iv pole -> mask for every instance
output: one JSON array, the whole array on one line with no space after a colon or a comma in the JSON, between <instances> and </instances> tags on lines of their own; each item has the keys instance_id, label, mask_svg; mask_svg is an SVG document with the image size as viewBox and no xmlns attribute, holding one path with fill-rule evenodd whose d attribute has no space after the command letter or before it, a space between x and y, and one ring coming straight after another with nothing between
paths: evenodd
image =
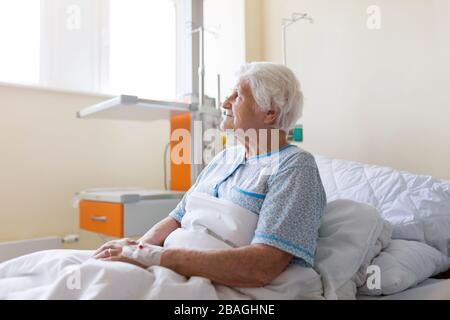
<instances>
[{"instance_id":1,"label":"iv pole","mask_svg":"<svg viewBox=\"0 0 450 320\"><path fill-rule=\"evenodd\" d=\"M218 34L211 30L203 27L199 27L191 31L191 34L198 33L199 35L199 66L198 70L199 88L199 109L201 110L204 105L205 99L204 101L205 95L205 72L204 49L204 33L205 31L210 33L217 38ZM220 77L218 74L218 86L220 89ZM220 97L217 98L220 99Z\"/></svg>"},{"instance_id":2,"label":"iv pole","mask_svg":"<svg viewBox=\"0 0 450 320\"><path fill-rule=\"evenodd\" d=\"M287 66L286 49L286 28L300 20L307 20L311 23L313 23L313 19L306 13L293 13L290 19L284 18L286 19L282 19L282 24L281 28L282 34L282 50L283 64Z\"/></svg>"}]
</instances>

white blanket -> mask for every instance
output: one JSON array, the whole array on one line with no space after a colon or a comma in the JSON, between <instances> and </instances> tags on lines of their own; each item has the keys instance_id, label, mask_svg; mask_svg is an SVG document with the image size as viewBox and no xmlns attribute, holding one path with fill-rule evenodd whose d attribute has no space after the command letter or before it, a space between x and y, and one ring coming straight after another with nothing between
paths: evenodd
<instances>
[{"instance_id":1,"label":"white blanket","mask_svg":"<svg viewBox=\"0 0 450 320\"><path fill-rule=\"evenodd\" d=\"M327 204L326 210L319 232L319 237L316 258L315 268L322 276L324 288L324 294L327 299L355 299L357 287L361 286L366 280L368 274L367 269L374 257L389 244L392 232L392 226L382 218L373 206L348 200L336 200Z\"/></svg>"},{"instance_id":2,"label":"white blanket","mask_svg":"<svg viewBox=\"0 0 450 320\"><path fill-rule=\"evenodd\" d=\"M25 256L0 264L0 299L196 299L322 299L322 287L320 276L312 269L291 265L270 284L262 288L232 288L215 284L203 277L195 277L187 278L163 267L154 266L145 270L130 264L119 262L108 262L92 259L92 251L53 250L40 252ZM186 215L182 222L182 228L178 230L167 239L165 247L185 247L205 250L220 247L238 246L248 244L256 226L254 214L227 201L199 194L195 194L188 199Z\"/></svg>"},{"instance_id":3,"label":"white blanket","mask_svg":"<svg viewBox=\"0 0 450 320\"><path fill-rule=\"evenodd\" d=\"M91 259L93 251L59 250L48 250L24 256L11 260L0 265L0 299L187 299L203 300L226 299L264 299L301 298L301 288L306 286L313 287L318 285L314 273L306 272L300 273L294 268L284 273L270 285L264 288L257 288L237 290L226 286L212 284L208 279L200 277L187 278L163 267L155 266L146 270L127 263L117 262L107 262ZM290 292L288 282L298 286L299 292ZM302 298L316 298L321 296L309 296L305 294ZM290 278L295 278L293 283Z\"/></svg>"},{"instance_id":4,"label":"white blanket","mask_svg":"<svg viewBox=\"0 0 450 320\"><path fill-rule=\"evenodd\" d=\"M390 242L389 246L380 253L371 263L380 267L380 287L368 289L366 283L358 289L358 294L371 295L391 295L405 290L415 286L427 279L431 277L447 270L450 266L450 258L434 248L421 242L395 239Z\"/></svg>"}]
</instances>

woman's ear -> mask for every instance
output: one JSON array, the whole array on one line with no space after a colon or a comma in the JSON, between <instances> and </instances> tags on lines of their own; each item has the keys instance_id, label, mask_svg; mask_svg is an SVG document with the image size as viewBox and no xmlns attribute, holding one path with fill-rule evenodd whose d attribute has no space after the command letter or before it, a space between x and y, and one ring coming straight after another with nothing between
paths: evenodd
<instances>
[{"instance_id":1,"label":"woman's ear","mask_svg":"<svg viewBox=\"0 0 450 320\"><path fill-rule=\"evenodd\" d=\"M269 125L273 125L277 119L280 113L278 108L276 108L272 107L272 108L268 110L265 114L264 121L265 124Z\"/></svg>"}]
</instances>

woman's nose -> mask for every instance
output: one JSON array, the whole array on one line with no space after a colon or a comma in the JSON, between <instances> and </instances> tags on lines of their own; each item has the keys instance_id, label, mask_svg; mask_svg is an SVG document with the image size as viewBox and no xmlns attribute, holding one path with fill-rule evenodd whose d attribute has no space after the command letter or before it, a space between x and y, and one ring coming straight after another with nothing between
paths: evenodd
<instances>
[{"instance_id":1,"label":"woman's nose","mask_svg":"<svg viewBox=\"0 0 450 320\"><path fill-rule=\"evenodd\" d=\"M231 108L231 104L229 96L223 103L222 106L223 109L229 109Z\"/></svg>"}]
</instances>

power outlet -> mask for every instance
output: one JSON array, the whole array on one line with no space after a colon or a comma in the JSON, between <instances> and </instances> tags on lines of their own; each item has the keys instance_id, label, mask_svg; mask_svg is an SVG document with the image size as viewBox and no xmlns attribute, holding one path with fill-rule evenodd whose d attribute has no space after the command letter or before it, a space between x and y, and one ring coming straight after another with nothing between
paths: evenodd
<instances>
[{"instance_id":1,"label":"power outlet","mask_svg":"<svg viewBox=\"0 0 450 320\"><path fill-rule=\"evenodd\" d=\"M73 235L67 235L63 237L62 242L67 244L68 243L77 243L79 240L79 235L75 234L71 234Z\"/></svg>"}]
</instances>

